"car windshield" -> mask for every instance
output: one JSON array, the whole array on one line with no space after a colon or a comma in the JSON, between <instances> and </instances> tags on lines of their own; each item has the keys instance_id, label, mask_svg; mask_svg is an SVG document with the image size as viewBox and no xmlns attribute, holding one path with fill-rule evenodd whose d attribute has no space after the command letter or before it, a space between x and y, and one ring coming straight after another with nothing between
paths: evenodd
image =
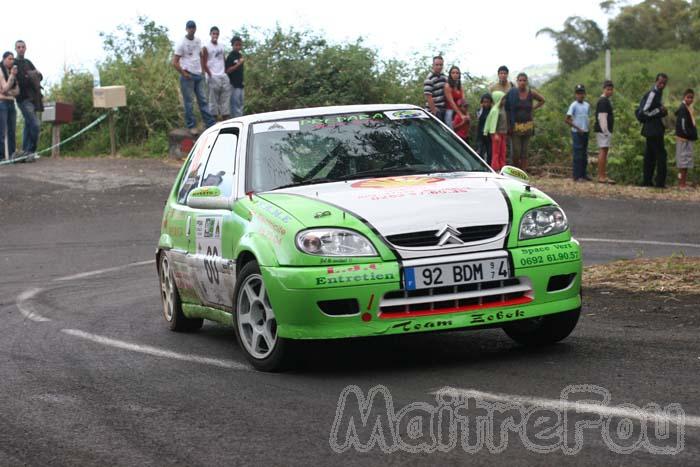
<instances>
[{"instance_id":1,"label":"car windshield","mask_svg":"<svg viewBox=\"0 0 700 467\"><path fill-rule=\"evenodd\" d=\"M489 172L489 167L450 132L421 110L408 110L332 115L258 123L253 125L248 161L247 191L258 192L291 186L384 176L468 171Z\"/></svg>"}]
</instances>

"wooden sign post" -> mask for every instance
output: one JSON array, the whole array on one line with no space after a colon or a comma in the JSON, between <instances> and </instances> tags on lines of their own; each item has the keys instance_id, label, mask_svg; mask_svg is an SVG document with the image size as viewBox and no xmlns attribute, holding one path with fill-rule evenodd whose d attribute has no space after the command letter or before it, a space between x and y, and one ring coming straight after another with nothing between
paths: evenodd
<instances>
[{"instance_id":1,"label":"wooden sign post","mask_svg":"<svg viewBox=\"0 0 700 467\"><path fill-rule=\"evenodd\" d=\"M93 88L93 104L95 108L110 108L115 110L126 105L126 91L125 86L107 86L103 87L97 87ZM115 112L110 112L108 116L110 139L111 156L116 156L116 139L115 116Z\"/></svg>"}]
</instances>

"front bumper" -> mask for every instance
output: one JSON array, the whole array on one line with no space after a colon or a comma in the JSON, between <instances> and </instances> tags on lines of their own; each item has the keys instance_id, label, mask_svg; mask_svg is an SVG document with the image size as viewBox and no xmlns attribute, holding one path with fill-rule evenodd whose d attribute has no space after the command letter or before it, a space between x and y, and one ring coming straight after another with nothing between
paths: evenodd
<instances>
[{"instance_id":1,"label":"front bumper","mask_svg":"<svg viewBox=\"0 0 700 467\"><path fill-rule=\"evenodd\" d=\"M495 295L484 297L482 292L461 292L455 288L454 306L423 303L409 306L397 312L395 307L381 306L402 292L402 272L398 262L369 263L360 265L335 265L327 267L268 267L261 269L278 324L278 336L294 339L318 339L360 337L488 326L573 310L581 306L580 292L582 267L579 243L574 240L567 242L508 250L515 279L504 282L492 290ZM318 302L348 303L356 299L356 305L349 314L332 316L323 312ZM571 278L559 288L552 288L553 278Z\"/></svg>"}]
</instances>

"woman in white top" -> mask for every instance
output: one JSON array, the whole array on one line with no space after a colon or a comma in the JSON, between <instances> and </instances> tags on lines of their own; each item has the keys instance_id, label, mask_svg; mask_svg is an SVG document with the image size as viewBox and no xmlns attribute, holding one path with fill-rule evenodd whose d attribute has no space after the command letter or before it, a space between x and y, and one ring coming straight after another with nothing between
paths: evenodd
<instances>
[{"instance_id":1,"label":"woman in white top","mask_svg":"<svg viewBox=\"0 0 700 467\"><path fill-rule=\"evenodd\" d=\"M15 98L19 93L19 88L16 77L17 73L17 68L14 64L14 55L10 52L5 52L2 57L2 61L0 64L0 159L8 159L15 152L16 146L16 119Z\"/></svg>"}]
</instances>

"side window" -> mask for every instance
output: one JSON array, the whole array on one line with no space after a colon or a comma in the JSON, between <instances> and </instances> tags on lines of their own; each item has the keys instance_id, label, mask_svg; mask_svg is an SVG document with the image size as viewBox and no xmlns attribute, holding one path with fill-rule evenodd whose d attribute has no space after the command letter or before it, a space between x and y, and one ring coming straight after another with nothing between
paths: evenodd
<instances>
[{"instance_id":1,"label":"side window","mask_svg":"<svg viewBox=\"0 0 700 467\"><path fill-rule=\"evenodd\" d=\"M193 149L191 158L182 179L178 190L177 201L180 204L186 204L188 193L197 187L201 179L207 156L214 140L215 134L210 134L203 138L198 140Z\"/></svg>"},{"instance_id":2,"label":"side window","mask_svg":"<svg viewBox=\"0 0 700 467\"><path fill-rule=\"evenodd\" d=\"M201 186L217 186L221 191L222 196L229 197L233 192L234 171L236 148L238 138L237 131L233 133L230 129L226 129L219 134L215 142L204 171L203 177L201 180Z\"/></svg>"}]
</instances>

